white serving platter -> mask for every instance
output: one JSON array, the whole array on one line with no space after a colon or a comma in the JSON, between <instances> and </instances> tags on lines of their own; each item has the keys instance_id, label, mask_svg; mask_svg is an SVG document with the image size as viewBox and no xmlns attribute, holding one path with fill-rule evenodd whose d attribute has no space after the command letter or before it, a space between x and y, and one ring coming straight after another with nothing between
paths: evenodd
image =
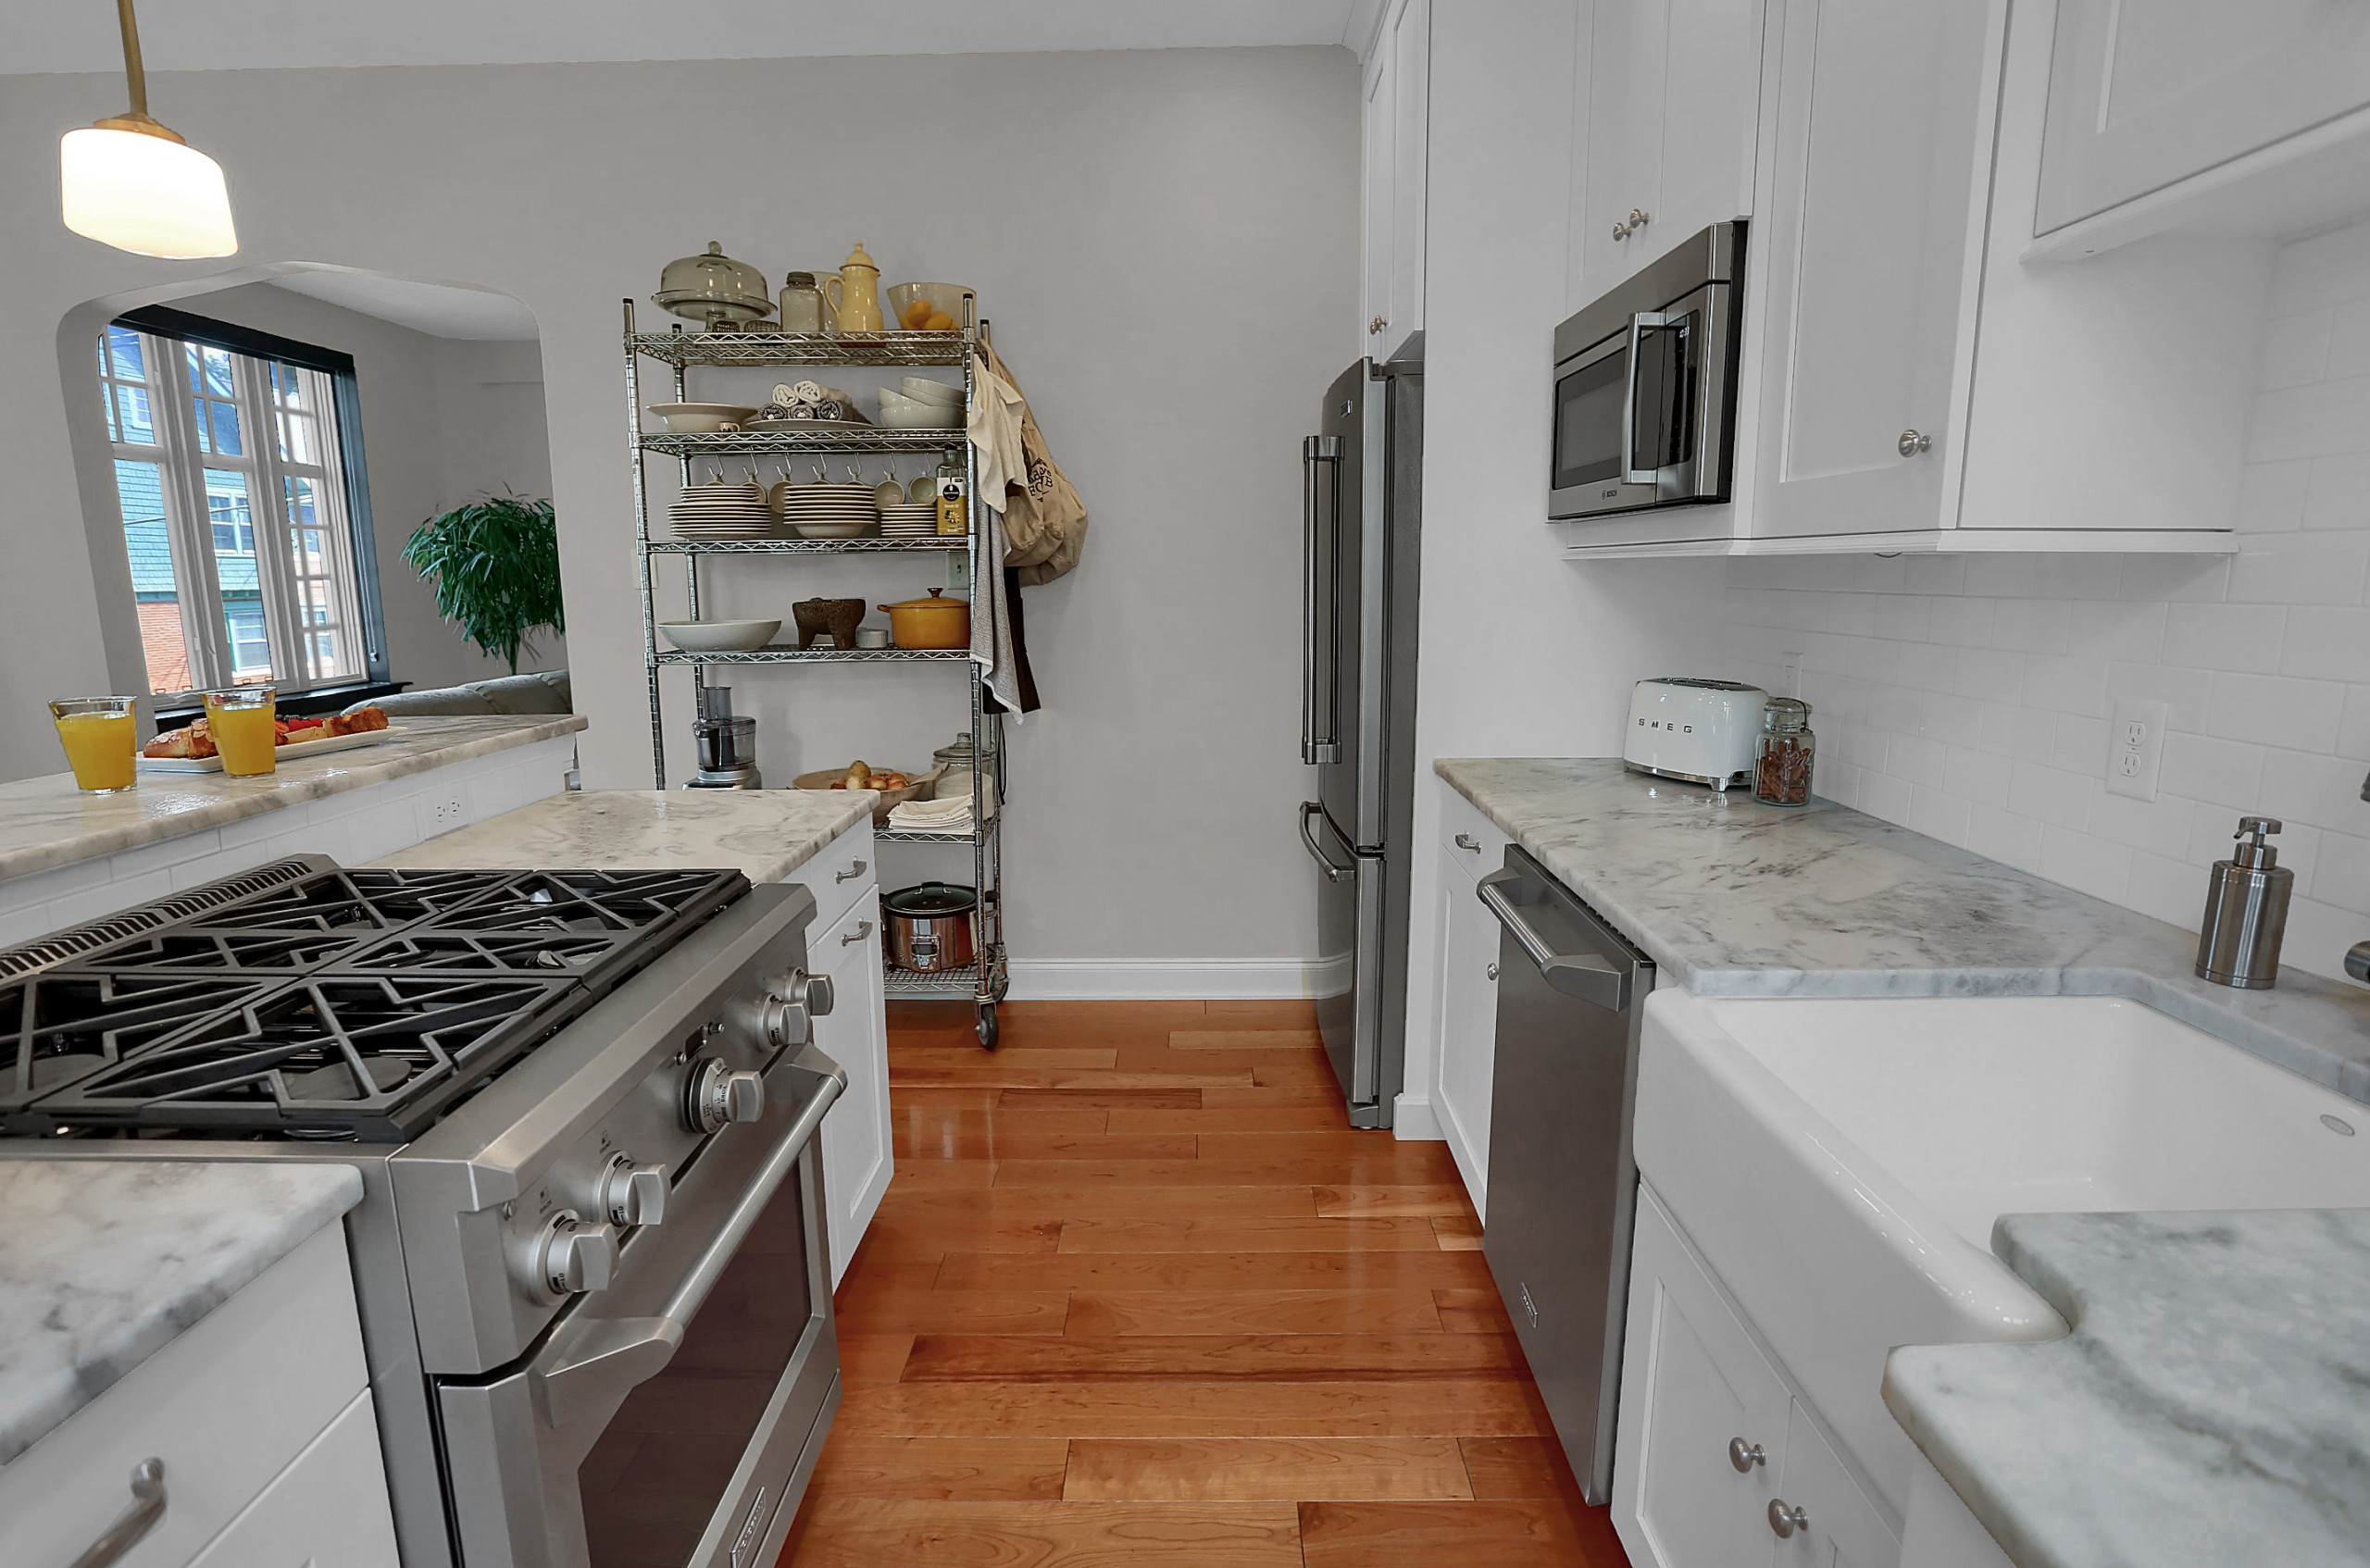
<instances>
[{"instance_id":1,"label":"white serving platter","mask_svg":"<svg viewBox=\"0 0 2370 1568\"><path fill-rule=\"evenodd\" d=\"M407 728L392 724L384 728L278 746L275 750L275 762L356 748L406 735ZM137 759L138 769L150 772L191 774L222 772L223 763L218 755L203 758L156 758L142 756Z\"/></svg>"}]
</instances>

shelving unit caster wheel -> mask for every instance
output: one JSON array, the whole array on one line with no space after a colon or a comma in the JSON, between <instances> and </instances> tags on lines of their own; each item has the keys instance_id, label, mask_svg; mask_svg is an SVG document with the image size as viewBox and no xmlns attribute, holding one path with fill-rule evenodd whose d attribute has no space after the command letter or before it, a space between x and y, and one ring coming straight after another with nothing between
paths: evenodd
<instances>
[{"instance_id":1,"label":"shelving unit caster wheel","mask_svg":"<svg viewBox=\"0 0 2370 1568\"><path fill-rule=\"evenodd\" d=\"M983 1049L993 1051L998 1047L999 1030L996 1002L984 1002L977 1004L977 1035Z\"/></svg>"}]
</instances>

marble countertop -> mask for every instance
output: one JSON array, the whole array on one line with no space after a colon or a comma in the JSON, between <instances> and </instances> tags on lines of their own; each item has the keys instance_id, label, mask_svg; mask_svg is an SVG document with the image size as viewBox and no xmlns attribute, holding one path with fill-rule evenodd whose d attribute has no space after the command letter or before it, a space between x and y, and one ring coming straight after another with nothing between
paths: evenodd
<instances>
[{"instance_id":1,"label":"marble countertop","mask_svg":"<svg viewBox=\"0 0 2370 1568\"><path fill-rule=\"evenodd\" d=\"M588 720L573 715L450 717L403 716L392 721L406 733L371 745L281 762L273 775L236 778L221 773L141 773L134 790L117 795L87 795L76 790L69 772L0 784L0 879L44 871L581 730Z\"/></svg>"},{"instance_id":2,"label":"marble countertop","mask_svg":"<svg viewBox=\"0 0 2370 1568\"><path fill-rule=\"evenodd\" d=\"M2275 989L2248 992L2208 983L2193 975L2196 935L1825 800L1790 810L1627 771L1618 759L1442 759L1435 770L1672 976L1698 994L1856 996L2108 994L2128 996L2359 1101L2370 1102L2370 991L2286 967Z\"/></svg>"},{"instance_id":3,"label":"marble countertop","mask_svg":"<svg viewBox=\"0 0 2370 1568\"><path fill-rule=\"evenodd\" d=\"M26 1158L0 1160L0 1464L5 1464L362 1199L362 1179L351 1165L259 1162L69 1161Z\"/></svg>"},{"instance_id":4,"label":"marble countertop","mask_svg":"<svg viewBox=\"0 0 2370 1568\"><path fill-rule=\"evenodd\" d=\"M1997 1222L1993 1250L2074 1325L2070 1337L2046 1343L1900 1348L1890 1355L1884 1388L1888 1407L2019 1568L2160 1568L2253 1563L2297 1568L2370 1564L2370 1209L2241 1213L2007 1215Z\"/></svg>"},{"instance_id":5,"label":"marble countertop","mask_svg":"<svg viewBox=\"0 0 2370 1568\"><path fill-rule=\"evenodd\" d=\"M610 870L736 866L755 884L781 881L842 832L867 819L878 798L872 791L768 790L584 791L559 794L422 842L372 864L410 868L597 867Z\"/></svg>"}]
</instances>

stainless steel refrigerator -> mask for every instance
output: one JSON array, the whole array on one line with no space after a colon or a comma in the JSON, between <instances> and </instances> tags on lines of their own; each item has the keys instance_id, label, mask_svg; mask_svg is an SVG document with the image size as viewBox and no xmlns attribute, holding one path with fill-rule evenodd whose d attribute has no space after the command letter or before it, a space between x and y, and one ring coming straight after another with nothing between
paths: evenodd
<instances>
[{"instance_id":1,"label":"stainless steel refrigerator","mask_svg":"<svg viewBox=\"0 0 2370 1568\"><path fill-rule=\"evenodd\" d=\"M1319 880L1315 997L1320 1029L1356 1127L1388 1127L1403 1076L1415 727L1415 690L1420 529L1423 383L1420 366L1380 366L1360 359L1327 392L1316 434L1304 440L1304 572L1302 755L1314 770L1314 797L1301 804L1300 832Z\"/></svg>"}]
</instances>

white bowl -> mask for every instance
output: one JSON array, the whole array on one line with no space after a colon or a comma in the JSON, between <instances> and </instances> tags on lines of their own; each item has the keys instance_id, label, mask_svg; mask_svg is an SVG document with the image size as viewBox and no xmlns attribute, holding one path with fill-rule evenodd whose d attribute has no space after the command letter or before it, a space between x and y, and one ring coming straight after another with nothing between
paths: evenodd
<instances>
[{"instance_id":1,"label":"white bowl","mask_svg":"<svg viewBox=\"0 0 2370 1568\"><path fill-rule=\"evenodd\" d=\"M788 524L801 537L811 539L849 539L862 536L876 525L866 521L815 522L793 519Z\"/></svg>"},{"instance_id":2,"label":"white bowl","mask_svg":"<svg viewBox=\"0 0 2370 1568\"><path fill-rule=\"evenodd\" d=\"M736 429L756 411L753 406L704 403L649 404L649 412L661 417L670 431L681 433L706 433Z\"/></svg>"},{"instance_id":3,"label":"white bowl","mask_svg":"<svg viewBox=\"0 0 2370 1568\"><path fill-rule=\"evenodd\" d=\"M881 408L880 422L883 427L893 429L960 429L964 423L961 410L935 407L901 399L905 407L892 408L885 404Z\"/></svg>"},{"instance_id":4,"label":"white bowl","mask_svg":"<svg viewBox=\"0 0 2370 1568\"><path fill-rule=\"evenodd\" d=\"M767 645L781 627L780 619L755 620L661 621L657 629L681 651L692 653L716 653L751 651Z\"/></svg>"},{"instance_id":5,"label":"white bowl","mask_svg":"<svg viewBox=\"0 0 2370 1568\"><path fill-rule=\"evenodd\" d=\"M958 385L953 385L926 377L909 376L901 379L902 394L912 399L960 407L964 400L964 389Z\"/></svg>"}]
</instances>

